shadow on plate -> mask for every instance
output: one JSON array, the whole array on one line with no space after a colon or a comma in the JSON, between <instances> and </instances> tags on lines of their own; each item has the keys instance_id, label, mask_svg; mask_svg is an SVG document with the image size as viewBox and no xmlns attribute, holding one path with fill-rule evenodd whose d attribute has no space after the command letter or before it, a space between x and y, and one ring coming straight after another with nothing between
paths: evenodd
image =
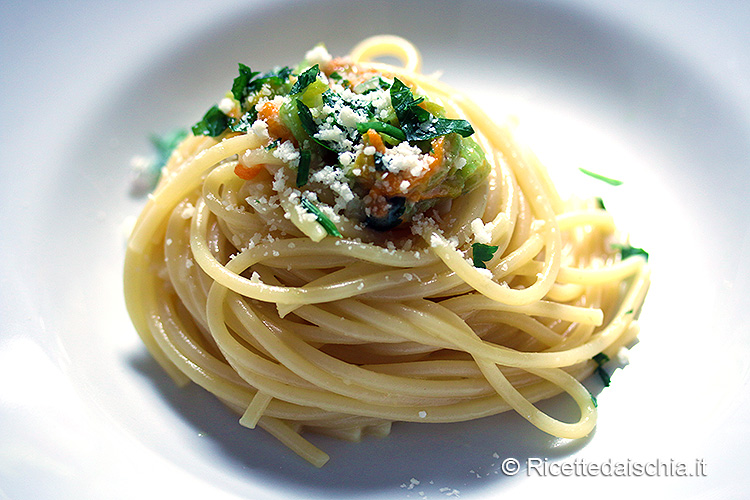
<instances>
[{"instance_id":1,"label":"shadow on plate","mask_svg":"<svg viewBox=\"0 0 750 500\"><path fill-rule=\"evenodd\" d=\"M528 458L559 460L579 452L593 437L595 432L583 439L574 441L555 438L540 431L514 412L510 412L469 422L450 424L425 424L395 423L390 435L384 438L366 437L357 444L312 434L304 436L332 457L322 469L317 469L298 457L262 430L249 430L239 425L237 416L213 396L195 384L179 389L145 350L130 355L126 360L135 371L147 379L175 412L204 439L212 441L212 455L221 457L221 467L236 468L238 477L244 474L256 481L259 477L317 491L322 496L334 494L338 495L406 489L427 494L456 490L462 492L493 486L496 490L499 483L511 479L502 472L503 459L515 457L521 464L521 475ZM538 404L539 408L562 420L575 421L579 410L569 397L562 395ZM590 379L591 392L597 395L603 386ZM178 450L173 450L172 460L179 463ZM186 447L179 454L199 453Z\"/></svg>"}]
</instances>

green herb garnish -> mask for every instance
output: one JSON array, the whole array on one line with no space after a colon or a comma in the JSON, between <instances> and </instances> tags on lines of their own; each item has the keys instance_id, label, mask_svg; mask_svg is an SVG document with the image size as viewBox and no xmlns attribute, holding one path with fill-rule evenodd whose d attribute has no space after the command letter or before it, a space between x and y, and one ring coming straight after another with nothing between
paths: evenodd
<instances>
[{"instance_id":1,"label":"green herb garnish","mask_svg":"<svg viewBox=\"0 0 750 500\"><path fill-rule=\"evenodd\" d=\"M607 387L610 385L611 381L610 375L607 372L602 366L604 364L610 361L610 359L607 355L603 353L599 353L592 358L597 364L596 372L599 376L604 386Z\"/></svg>"},{"instance_id":2,"label":"green herb garnish","mask_svg":"<svg viewBox=\"0 0 750 500\"><path fill-rule=\"evenodd\" d=\"M381 172L383 172L387 170L387 168L383 160L384 155L383 154L379 152L375 152L373 156L373 161L375 170Z\"/></svg>"},{"instance_id":3,"label":"green herb garnish","mask_svg":"<svg viewBox=\"0 0 750 500\"><path fill-rule=\"evenodd\" d=\"M379 133L385 134L397 140L402 141L406 140L406 134L400 129L388 123L377 121L371 121L369 122L357 123L357 129L360 134L365 134L367 130L372 129Z\"/></svg>"},{"instance_id":4,"label":"green herb garnish","mask_svg":"<svg viewBox=\"0 0 750 500\"><path fill-rule=\"evenodd\" d=\"M622 181L607 177L597 173L591 171L581 167L578 169L583 173L613 186L618 186L624 183Z\"/></svg>"},{"instance_id":5,"label":"green herb garnish","mask_svg":"<svg viewBox=\"0 0 750 500\"><path fill-rule=\"evenodd\" d=\"M609 387L611 383L611 379L608 373L600 366L596 368L596 372L600 378L604 386L605 387Z\"/></svg>"},{"instance_id":6,"label":"green herb garnish","mask_svg":"<svg viewBox=\"0 0 750 500\"><path fill-rule=\"evenodd\" d=\"M259 90L264 83L270 83L276 85L281 85L286 82L292 73L292 69L288 67L282 67L261 75L260 72L253 71L246 65L239 63L239 76L234 79L231 91L235 99L239 101L241 106L250 94Z\"/></svg>"},{"instance_id":7,"label":"green herb garnish","mask_svg":"<svg viewBox=\"0 0 750 500\"><path fill-rule=\"evenodd\" d=\"M257 119L257 115L258 113L254 106L251 106L249 110L241 116L237 122L231 123L229 127L231 131L238 132L247 133L251 128L253 124Z\"/></svg>"},{"instance_id":8,"label":"green herb garnish","mask_svg":"<svg viewBox=\"0 0 750 500\"><path fill-rule=\"evenodd\" d=\"M239 62L239 76L234 79L231 91L235 99L241 103L243 103L250 91L249 84L260 72L252 71L251 68Z\"/></svg>"},{"instance_id":9,"label":"green herb garnish","mask_svg":"<svg viewBox=\"0 0 750 500\"><path fill-rule=\"evenodd\" d=\"M300 153L299 163L297 173L296 181L296 185L298 188L304 186L308 182L309 174L309 170L311 159L311 152L308 150L301 150Z\"/></svg>"},{"instance_id":10,"label":"green herb garnish","mask_svg":"<svg viewBox=\"0 0 750 500\"><path fill-rule=\"evenodd\" d=\"M601 365L610 361L610 359L605 353L601 352L592 358L597 364L601 366Z\"/></svg>"},{"instance_id":11,"label":"green herb garnish","mask_svg":"<svg viewBox=\"0 0 750 500\"><path fill-rule=\"evenodd\" d=\"M253 87L255 90L259 90L263 83L270 83L276 85L280 85L286 82L292 74L292 69L287 66L277 68L261 76L253 83Z\"/></svg>"},{"instance_id":12,"label":"green herb garnish","mask_svg":"<svg viewBox=\"0 0 750 500\"><path fill-rule=\"evenodd\" d=\"M201 120L192 127L192 131L194 135L206 135L214 137L219 136L228 126L231 119L219 109L217 105L213 105L206 113Z\"/></svg>"},{"instance_id":13,"label":"green herb garnish","mask_svg":"<svg viewBox=\"0 0 750 500\"><path fill-rule=\"evenodd\" d=\"M426 140L430 139L451 133L456 133L464 137L468 137L474 133L474 129L468 121L458 119L436 118L430 123L430 127L425 131L421 129L416 133L412 135L416 138L412 140Z\"/></svg>"},{"instance_id":14,"label":"green herb garnish","mask_svg":"<svg viewBox=\"0 0 750 500\"><path fill-rule=\"evenodd\" d=\"M623 260L633 256L639 255L644 257L648 261L649 256L648 252L641 248L635 247L629 245L623 244L615 243L611 245L620 251L621 257Z\"/></svg>"},{"instance_id":15,"label":"green herb garnish","mask_svg":"<svg viewBox=\"0 0 750 500\"><path fill-rule=\"evenodd\" d=\"M472 243L472 253L473 263L475 267L479 268L486 269L486 262L490 261L493 257L495 253L498 249L498 246L494 246L488 245L481 243Z\"/></svg>"},{"instance_id":16,"label":"green herb garnish","mask_svg":"<svg viewBox=\"0 0 750 500\"><path fill-rule=\"evenodd\" d=\"M466 138L475 132L467 120L458 120L434 117L431 113L419 106L426 98L422 97L415 99L410 89L402 82L398 78L394 78L394 82L390 89L391 102L394 109L401 128L405 134L407 141L417 141L430 140L454 132Z\"/></svg>"},{"instance_id":17,"label":"green herb garnish","mask_svg":"<svg viewBox=\"0 0 750 500\"><path fill-rule=\"evenodd\" d=\"M290 94L297 94L302 92L312 83L316 80L318 75L320 72L318 63L300 74L297 80L290 90Z\"/></svg>"},{"instance_id":18,"label":"green herb garnish","mask_svg":"<svg viewBox=\"0 0 750 500\"><path fill-rule=\"evenodd\" d=\"M600 208L602 210L606 210L603 200L601 197L597 197L595 198L598 208Z\"/></svg>"},{"instance_id":19,"label":"green herb garnish","mask_svg":"<svg viewBox=\"0 0 750 500\"><path fill-rule=\"evenodd\" d=\"M335 237L342 237L342 235L331 220L313 203L308 199L303 197L301 200L301 204L307 211L316 216L318 223L321 224L328 234Z\"/></svg>"},{"instance_id":20,"label":"green herb garnish","mask_svg":"<svg viewBox=\"0 0 750 500\"><path fill-rule=\"evenodd\" d=\"M335 150L323 141L314 137L318 130L318 126L315 122L309 107L300 100L296 98L296 105L299 119L302 126L305 131L315 143L328 150L333 151Z\"/></svg>"},{"instance_id":21,"label":"green herb garnish","mask_svg":"<svg viewBox=\"0 0 750 500\"><path fill-rule=\"evenodd\" d=\"M391 83L386 80L382 77L378 75L378 83L381 89L386 90L390 88L391 87Z\"/></svg>"},{"instance_id":22,"label":"green herb garnish","mask_svg":"<svg viewBox=\"0 0 750 500\"><path fill-rule=\"evenodd\" d=\"M422 97L415 99L409 87L397 78L395 78L390 90L391 103L400 121L411 121L415 119L421 122L427 120L431 114L427 111L417 106L426 99Z\"/></svg>"},{"instance_id":23,"label":"green herb garnish","mask_svg":"<svg viewBox=\"0 0 750 500\"><path fill-rule=\"evenodd\" d=\"M407 129L412 129L429 120L431 116L429 112L418 106L422 102L424 101L424 97L415 99L409 87L407 86L396 77L393 84L390 89L391 102L401 127L406 132L407 138L409 134Z\"/></svg>"},{"instance_id":24,"label":"green herb garnish","mask_svg":"<svg viewBox=\"0 0 750 500\"><path fill-rule=\"evenodd\" d=\"M187 131L184 129L177 129L161 135L152 134L150 137L150 141L157 151L157 160L155 168L160 169L166 164L172 153L179 144L187 135Z\"/></svg>"}]
</instances>

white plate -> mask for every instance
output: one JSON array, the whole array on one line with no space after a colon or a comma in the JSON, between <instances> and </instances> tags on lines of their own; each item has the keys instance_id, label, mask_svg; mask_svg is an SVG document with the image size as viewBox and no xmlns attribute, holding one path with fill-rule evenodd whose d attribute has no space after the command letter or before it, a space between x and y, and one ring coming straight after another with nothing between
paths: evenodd
<instances>
[{"instance_id":1,"label":"white plate","mask_svg":"<svg viewBox=\"0 0 750 500\"><path fill-rule=\"evenodd\" d=\"M744 498L750 489L744 466L750 441L749 369L750 153L750 7L738 2L667 2L519 1L362 2L340 1L261 4L227 1L197 2L188 10L179 2L79 2L75 10L59 2L3 9L2 161L0 263L0 494L12 499L249 498L486 498L553 493L561 498L615 493L693 497ZM146 354L125 313L121 290L124 220L138 211L141 201L128 197L130 157L148 153L148 134L191 124L229 87L239 61L259 69L296 62L314 43L325 41L332 53L344 54L359 39L382 31L407 36L423 51L426 72L444 70L444 80L477 94L499 114L517 113L556 177L580 191L600 194L636 243L650 251L655 277L642 317L642 340L632 351L630 365L614 374L612 386L603 390L594 378L587 382L600 400L597 432L582 442L566 443L541 434L514 413L458 425L397 425L389 438L354 444L313 437L333 458L321 471L308 466L265 434L240 428L234 415L197 387L179 391ZM556 477L539 477L524 465L529 458L548 459L549 473L562 472L559 464L626 464L646 466L659 477ZM622 179L626 184L614 189L576 173L579 165ZM571 414L571 404L561 397L542 405L559 416ZM505 458L517 458L524 466L514 478L503 475L500 465ZM684 463L689 474L703 460L705 477L667 477Z\"/></svg>"}]
</instances>

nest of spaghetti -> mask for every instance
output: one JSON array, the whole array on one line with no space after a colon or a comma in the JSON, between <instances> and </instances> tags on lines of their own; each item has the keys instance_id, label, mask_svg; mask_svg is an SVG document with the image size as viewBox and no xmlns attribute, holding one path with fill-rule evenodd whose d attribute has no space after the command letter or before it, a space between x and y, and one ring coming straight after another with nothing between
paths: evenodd
<instances>
[{"instance_id":1,"label":"nest of spaghetti","mask_svg":"<svg viewBox=\"0 0 750 500\"><path fill-rule=\"evenodd\" d=\"M259 73L242 64L229 93L211 108L173 152L128 241L125 268L125 297L132 321L152 355L178 383L196 382L238 413L243 427L264 429L314 465L322 466L329 457L302 436L308 430L356 441L366 434L387 435L393 422L459 422L515 410L538 429L571 440L589 435L596 423L596 401L580 382L598 368L597 357L614 355L638 336L637 318L649 284L649 270L643 254L623 255L624 241L610 214L595 199L563 201L536 156L515 140L512 126L500 126L467 96L420 72L420 55L407 40L382 35L362 42L345 58L332 58L322 45L308 52L300 65ZM564 422L545 414L533 404L565 391L581 409L578 421ZM374 62L382 54L398 57L402 67Z\"/></svg>"}]
</instances>

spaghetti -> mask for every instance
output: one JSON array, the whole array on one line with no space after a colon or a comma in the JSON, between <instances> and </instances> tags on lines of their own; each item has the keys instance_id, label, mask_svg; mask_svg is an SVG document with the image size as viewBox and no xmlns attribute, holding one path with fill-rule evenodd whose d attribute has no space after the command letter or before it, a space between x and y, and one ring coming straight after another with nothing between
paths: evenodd
<instances>
[{"instance_id":1,"label":"spaghetti","mask_svg":"<svg viewBox=\"0 0 750 500\"><path fill-rule=\"evenodd\" d=\"M242 426L263 428L314 465L322 466L329 457L301 436L306 430L358 441L363 434L387 435L393 422L458 422L514 410L546 433L573 439L588 435L596 423L595 402L580 381L597 369L595 355L613 355L638 335L637 317L649 284L649 269L642 255L625 257L612 245L619 237L611 215L593 200L563 202L536 157L514 140L512 126L498 126L472 100L434 79L420 74L420 57L413 45L398 37L382 36L364 40L347 58L333 59L321 46L311 50L298 68L279 68L262 75L243 65L230 93L212 108L174 151L128 242L125 266L125 296L131 319L151 354L179 384L195 381L239 414ZM577 422L562 422L538 410L533 403L566 392L581 409ZM383 55L397 56L404 66L397 67L372 61Z\"/></svg>"}]
</instances>

